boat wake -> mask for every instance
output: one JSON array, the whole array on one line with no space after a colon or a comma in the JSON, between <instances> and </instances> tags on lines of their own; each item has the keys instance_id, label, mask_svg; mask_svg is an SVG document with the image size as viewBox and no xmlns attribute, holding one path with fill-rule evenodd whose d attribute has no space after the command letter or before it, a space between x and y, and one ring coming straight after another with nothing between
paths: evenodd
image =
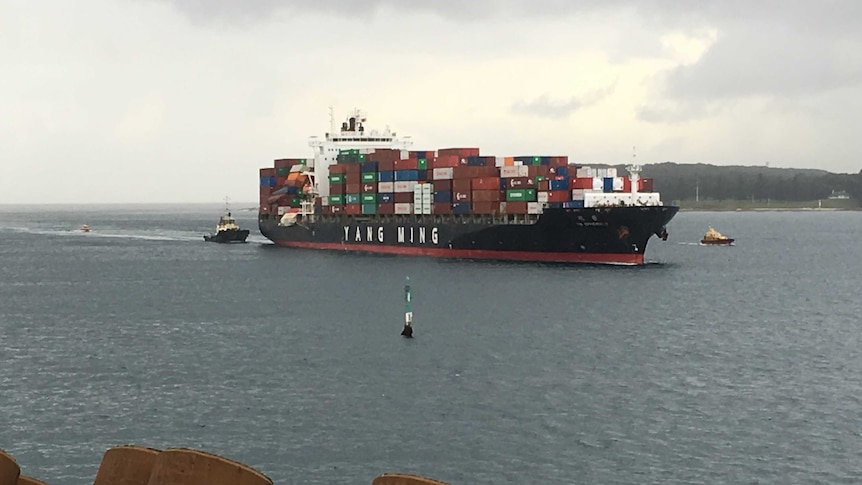
<instances>
[{"instance_id":1,"label":"boat wake","mask_svg":"<svg viewBox=\"0 0 862 485\"><path fill-rule=\"evenodd\" d=\"M153 233L149 234L117 231L118 232L97 232L92 230L89 232L85 232L78 229L43 229L24 227L10 227L5 229L13 232L39 235L52 236L90 238L103 239L130 239L160 241L199 241L201 237L197 234L185 234Z\"/></svg>"}]
</instances>

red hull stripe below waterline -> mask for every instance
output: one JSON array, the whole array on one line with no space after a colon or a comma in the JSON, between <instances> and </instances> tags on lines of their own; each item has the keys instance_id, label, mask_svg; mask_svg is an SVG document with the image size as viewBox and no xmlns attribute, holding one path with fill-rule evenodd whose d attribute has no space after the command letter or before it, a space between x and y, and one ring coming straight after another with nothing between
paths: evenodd
<instances>
[{"instance_id":1,"label":"red hull stripe below waterline","mask_svg":"<svg viewBox=\"0 0 862 485\"><path fill-rule=\"evenodd\" d=\"M556 262L573 262L630 265L644 265L644 254L601 253L543 252L519 251L499 251L433 248L363 244L321 243L290 241L276 241L276 244L287 247L310 249L319 249L416 256L425 256L445 258L480 259Z\"/></svg>"}]
</instances>

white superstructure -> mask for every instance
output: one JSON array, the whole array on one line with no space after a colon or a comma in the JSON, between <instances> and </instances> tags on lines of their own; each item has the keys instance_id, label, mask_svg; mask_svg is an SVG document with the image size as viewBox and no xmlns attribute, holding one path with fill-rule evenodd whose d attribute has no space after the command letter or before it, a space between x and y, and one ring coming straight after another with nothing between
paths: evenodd
<instances>
[{"instance_id":1,"label":"white superstructure","mask_svg":"<svg viewBox=\"0 0 862 485\"><path fill-rule=\"evenodd\" d=\"M402 150L409 150L412 145L412 141L409 136L400 138L387 127L383 132L365 129L366 115L358 109L353 110L340 127L336 127L334 116L330 107L330 132L326 133L324 139L314 136L310 137L309 145L314 149L314 159L310 165L314 170L314 184L317 195L324 197L329 197L329 166L336 163L340 150L357 149L362 153L372 153L374 149L384 148Z\"/></svg>"}]
</instances>

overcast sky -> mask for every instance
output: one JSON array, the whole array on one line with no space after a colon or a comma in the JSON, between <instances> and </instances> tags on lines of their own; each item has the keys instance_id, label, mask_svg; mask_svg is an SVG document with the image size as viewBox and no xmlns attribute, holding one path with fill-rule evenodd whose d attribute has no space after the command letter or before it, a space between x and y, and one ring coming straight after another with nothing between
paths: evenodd
<instances>
[{"instance_id":1,"label":"overcast sky","mask_svg":"<svg viewBox=\"0 0 862 485\"><path fill-rule=\"evenodd\" d=\"M307 137L328 131L330 105L339 120L356 106L368 112L368 128L389 128L413 138L417 150L477 145L485 155L565 155L580 163L627 163L635 146L639 163L663 162L733 164L809 168L856 173L862 168L859 118L862 105L862 2L851 0L726 0L722 1L648 0L442 0L432 2L383 0L0 0L0 203L218 202L227 196L236 201L258 200L258 168L271 165L274 158L311 156Z\"/></svg>"}]
</instances>

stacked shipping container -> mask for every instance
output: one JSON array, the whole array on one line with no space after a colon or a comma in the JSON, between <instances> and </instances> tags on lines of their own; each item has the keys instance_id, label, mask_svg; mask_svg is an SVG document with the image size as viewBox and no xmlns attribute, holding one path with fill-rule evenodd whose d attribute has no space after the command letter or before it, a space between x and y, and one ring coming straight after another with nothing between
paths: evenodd
<instances>
[{"instance_id":1,"label":"stacked shipping container","mask_svg":"<svg viewBox=\"0 0 862 485\"><path fill-rule=\"evenodd\" d=\"M324 214L372 215L411 214L541 214L543 207L576 208L619 202L624 198L597 197L597 195L632 191L629 178L617 177L616 169L596 169L570 165L566 156L529 156L507 157L481 156L478 148L446 148L435 151L402 151L390 149L379 149L367 154L355 149L339 151L336 164L329 166L330 197L316 200L317 210ZM281 159L275 161L275 167L260 169L260 212L279 215L300 208L300 194L308 180L299 170L305 166L305 159ZM652 192L652 179L639 179L638 192Z\"/></svg>"}]
</instances>

